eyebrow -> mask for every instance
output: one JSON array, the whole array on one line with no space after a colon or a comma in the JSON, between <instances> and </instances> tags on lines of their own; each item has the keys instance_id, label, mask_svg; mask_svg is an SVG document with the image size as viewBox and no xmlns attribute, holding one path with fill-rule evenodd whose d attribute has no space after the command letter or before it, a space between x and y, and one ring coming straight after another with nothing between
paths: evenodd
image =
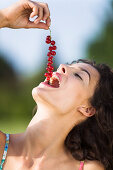
<instances>
[{"instance_id":1,"label":"eyebrow","mask_svg":"<svg viewBox=\"0 0 113 170\"><path fill-rule=\"evenodd\" d=\"M87 70L80 67L79 66L80 69L88 74L89 78L90 79L91 79L91 75L90 74Z\"/></svg>"},{"instance_id":2,"label":"eyebrow","mask_svg":"<svg viewBox=\"0 0 113 170\"><path fill-rule=\"evenodd\" d=\"M90 81L91 77L91 76L89 72L85 69L81 67L79 67L80 69L88 74L89 78ZM75 63L68 64L67 62L67 65L71 65L70 66L74 64Z\"/></svg>"}]
</instances>

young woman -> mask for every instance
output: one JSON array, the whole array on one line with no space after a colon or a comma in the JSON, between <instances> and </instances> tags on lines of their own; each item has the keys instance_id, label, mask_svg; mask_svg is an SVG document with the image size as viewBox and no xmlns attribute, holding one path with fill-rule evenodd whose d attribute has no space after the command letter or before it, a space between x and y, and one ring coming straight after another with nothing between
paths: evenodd
<instances>
[{"instance_id":1,"label":"young woman","mask_svg":"<svg viewBox=\"0 0 113 170\"><path fill-rule=\"evenodd\" d=\"M98 65L81 59L82 62L77 62L70 65L65 65L61 64L50 80L42 82L32 90L32 95L38 107L37 111L33 118L30 122L25 132L20 134L9 134L0 133L0 149L1 169L6 170L48 170L96 170L113 170L113 72L109 67L103 64ZM48 29L48 16L47 18L43 29ZM21 4L28 3L31 1L21 1ZM8 10L9 14L15 10ZM13 25L17 27L13 23L9 25ZM18 14L21 14L20 10ZM18 27L20 27L18 23Z\"/></svg>"}]
</instances>

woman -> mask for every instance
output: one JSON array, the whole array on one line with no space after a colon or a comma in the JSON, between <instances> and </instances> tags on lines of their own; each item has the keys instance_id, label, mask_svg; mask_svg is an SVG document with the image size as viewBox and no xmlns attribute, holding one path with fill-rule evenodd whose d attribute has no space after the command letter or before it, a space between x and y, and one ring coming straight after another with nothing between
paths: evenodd
<instances>
[{"instance_id":1,"label":"woman","mask_svg":"<svg viewBox=\"0 0 113 170\"><path fill-rule=\"evenodd\" d=\"M12 170L48 170L86 170L112 170L113 168L113 98L113 74L110 68L104 64L98 65L81 59L82 63L78 61L78 62L66 65L61 65L53 75L50 81L41 82L39 85L32 90L32 95L38 107L37 112L29 124L25 132L20 134L11 134L10 136L6 136L2 131L0 134L0 157L2 161L1 169L7 170L11 169ZM14 25L15 29L21 26L16 26L13 23L8 25ZM54 81L60 85L56 88ZM47 19L45 25L47 29ZM2 160L3 152L5 154ZM21 4L25 3L21 0ZM31 1L26 1L24 2L28 3ZM3 151L5 146L5 152Z\"/></svg>"}]
</instances>

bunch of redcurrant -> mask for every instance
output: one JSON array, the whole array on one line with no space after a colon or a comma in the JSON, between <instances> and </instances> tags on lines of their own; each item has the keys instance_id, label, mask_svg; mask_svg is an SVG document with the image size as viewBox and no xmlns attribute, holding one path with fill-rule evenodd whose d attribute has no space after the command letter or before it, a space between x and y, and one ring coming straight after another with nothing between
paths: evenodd
<instances>
[{"instance_id":1,"label":"bunch of redcurrant","mask_svg":"<svg viewBox=\"0 0 113 170\"><path fill-rule=\"evenodd\" d=\"M51 36L51 29L50 31L50 35L46 37L46 43L49 44L50 44L49 49L48 48L49 52L47 54L48 58L47 69L46 67L47 73L45 73L46 80L48 80L49 81L52 76L52 75L54 68L52 65L53 63L53 58L56 54L55 50L58 48L55 46L55 41L54 40L50 40L52 39Z\"/></svg>"}]
</instances>

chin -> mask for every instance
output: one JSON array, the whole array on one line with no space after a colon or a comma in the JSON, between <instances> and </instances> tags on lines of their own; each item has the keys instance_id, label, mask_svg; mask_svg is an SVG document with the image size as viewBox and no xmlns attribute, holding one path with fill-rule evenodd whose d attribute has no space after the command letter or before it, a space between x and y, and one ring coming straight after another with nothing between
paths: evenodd
<instances>
[{"instance_id":1,"label":"chin","mask_svg":"<svg viewBox=\"0 0 113 170\"><path fill-rule=\"evenodd\" d=\"M37 104L38 100L40 93L40 89L38 87L38 86L32 89L32 96L35 102L36 102Z\"/></svg>"},{"instance_id":2,"label":"chin","mask_svg":"<svg viewBox=\"0 0 113 170\"><path fill-rule=\"evenodd\" d=\"M38 86L32 89L32 96L34 100L38 105L39 102L43 102L46 103L44 102L50 103L48 101L49 99L48 98L46 89L43 88L39 86Z\"/></svg>"},{"instance_id":3,"label":"chin","mask_svg":"<svg viewBox=\"0 0 113 170\"><path fill-rule=\"evenodd\" d=\"M32 89L32 96L37 105L43 104L44 105L48 107L53 108L56 110L57 109L55 105L56 102L54 102L54 98L53 100L50 95L48 94L50 94L47 90L47 89L42 88L39 86L38 86Z\"/></svg>"}]
</instances>

